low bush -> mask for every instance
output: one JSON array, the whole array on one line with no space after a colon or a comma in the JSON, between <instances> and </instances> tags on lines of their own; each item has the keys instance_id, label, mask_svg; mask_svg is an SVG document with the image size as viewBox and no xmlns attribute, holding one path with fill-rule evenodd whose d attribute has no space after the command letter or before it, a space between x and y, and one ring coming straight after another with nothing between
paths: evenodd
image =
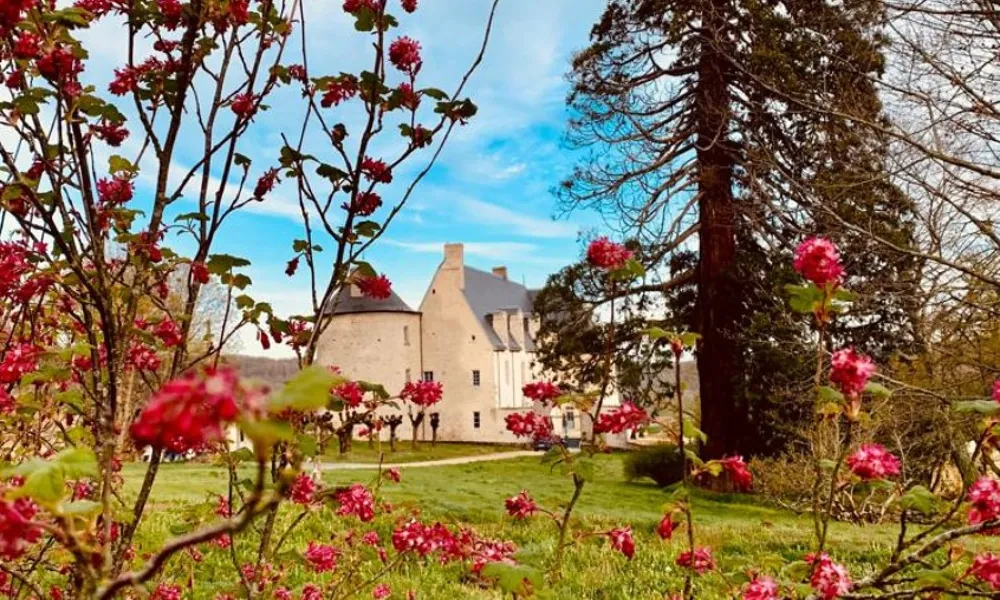
<instances>
[{"instance_id":1,"label":"low bush","mask_svg":"<svg viewBox=\"0 0 1000 600\"><path fill-rule=\"evenodd\" d=\"M643 478L651 479L663 487L679 482L682 478L682 463L680 454L676 446L671 444L660 444L639 449L626 455L623 465L625 480L632 481Z\"/></svg>"}]
</instances>

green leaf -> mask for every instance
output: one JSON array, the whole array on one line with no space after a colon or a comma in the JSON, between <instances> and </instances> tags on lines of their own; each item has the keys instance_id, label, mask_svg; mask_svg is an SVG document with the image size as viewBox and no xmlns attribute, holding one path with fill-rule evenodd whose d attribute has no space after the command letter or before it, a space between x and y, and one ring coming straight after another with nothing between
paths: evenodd
<instances>
[{"instance_id":1,"label":"green leaf","mask_svg":"<svg viewBox=\"0 0 1000 600\"><path fill-rule=\"evenodd\" d=\"M79 447L64 450L57 454L51 461L56 464L62 469L65 476L69 478L77 478L91 476L97 476L98 472L98 464L96 455L92 449Z\"/></svg>"},{"instance_id":2,"label":"green leaf","mask_svg":"<svg viewBox=\"0 0 1000 600\"><path fill-rule=\"evenodd\" d=\"M199 212L189 212L177 216L174 220L175 222L184 221L195 221L206 222L210 219L207 215Z\"/></svg>"},{"instance_id":3,"label":"green leaf","mask_svg":"<svg viewBox=\"0 0 1000 600\"><path fill-rule=\"evenodd\" d=\"M917 511L924 515L929 515L934 513L937 502L937 497L927 488L921 485L917 485L910 489L900 498L899 503L902 509Z\"/></svg>"},{"instance_id":4,"label":"green leaf","mask_svg":"<svg viewBox=\"0 0 1000 600\"><path fill-rule=\"evenodd\" d=\"M691 419L685 419L683 423L683 434L685 438L696 439L703 443L707 443L708 439L707 435L695 425Z\"/></svg>"},{"instance_id":5,"label":"green leaf","mask_svg":"<svg viewBox=\"0 0 1000 600\"><path fill-rule=\"evenodd\" d=\"M955 583L955 577L946 571L927 569L923 570L915 571L912 575L920 587L949 588Z\"/></svg>"},{"instance_id":6,"label":"green leaf","mask_svg":"<svg viewBox=\"0 0 1000 600\"><path fill-rule=\"evenodd\" d=\"M443 101L448 99L447 93L442 90L435 88L426 88L421 90L420 89L420 93L438 101Z\"/></svg>"},{"instance_id":7,"label":"green leaf","mask_svg":"<svg viewBox=\"0 0 1000 600\"><path fill-rule=\"evenodd\" d=\"M256 302L249 296L244 294L236 297L235 300L237 308L241 310L246 310L252 308Z\"/></svg>"},{"instance_id":8,"label":"green leaf","mask_svg":"<svg viewBox=\"0 0 1000 600\"><path fill-rule=\"evenodd\" d=\"M974 400L968 401L955 402L954 411L962 413L968 413L972 412L990 416L1000 414L1000 403L993 400Z\"/></svg>"},{"instance_id":9,"label":"green leaf","mask_svg":"<svg viewBox=\"0 0 1000 600\"><path fill-rule=\"evenodd\" d=\"M358 223L355 227L355 232L362 237L373 237L377 232L381 230L381 226L375 221L368 220Z\"/></svg>"},{"instance_id":10,"label":"green leaf","mask_svg":"<svg viewBox=\"0 0 1000 600\"><path fill-rule=\"evenodd\" d=\"M131 175L137 172L136 166L129 160L119 155L112 155L109 159L109 171L111 174L126 173Z\"/></svg>"},{"instance_id":11,"label":"green leaf","mask_svg":"<svg viewBox=\"0 0 1000 600\"><path fill-rule=\"evenodd\" d=\"M312 457L316 456L319 451L319 446L317 441L314 436L303 434L298 434L296 437L296 444L300 452L303 456Z\"/></svg>"},{"instance_id":12,"label":"green leaf","mask_svg":"<svg viewBox=\"0 0 1000 600\"><path fill-rule=\"evenodd\" d=\"M890 396L892 392L887 388L879 383L873 382L869 382L864 389L865 392L871 395L885 398Z\"/></svg>"},{"instance_id":13,"label":"green leaf","mask_svg":"<svg viewBox=\"0 0 1000 600\"><path fill-rule=\"evenodd\" d=\"M331 388L345 381L342 377L335 375L325 368L313 365L299 372L293 379L286 383L284 387L271 401L272 412L279 412L286 409L291 409L299 411L314 411L325 407L329 398Z\"/></svg>"},{"instance_id":14,"label":"green leaf","mask_svg":"<svg viewBox=\"0 0 1000 600\"><path fill-rule=\"evenodd\" d=\"M305 240L297 239L293 241L293 252L297 253L301 253L307 250L310 244Z\"/></svg>"},{"instance_id":15,"label":"green leaf","mask_svg":"<svg viewBox=\"0 0 1000 600\"><path fill-rule=\"evenodd\" d=\"M230 255L226 254L214 254L209 256L206 266L210 273L217 275L221 275L230 272L233 268L249 266L251 264L248 260Z\"/></svg>"},{"instance_id":16,"label":"green leaf","mask_svg":"<svg viewBox=\"0 0 1000 600\"><path fill-rule=\"evenodd\" d=\"M270 448L280 441L295 441L295 434L293 429L289 423L283 421L273 420L264 420L262 421L240 421L238 425L248 438L254 442L255 448Z\"/></svg>"},{"instance_id":17,"label":"green leaf","mask_svg":"<svg viewBox=\"0 0 1000 600\"><path fill-rule=\"evenodd\" d=\"M342 170L323 162L316 170L316 174L329 180L334 183L339 183L347 178L348 174Z\"/></svg>"},{"instance_id":18,"label":"green leaf","mask_svg":"<svg viewBox=\"0 0 1000 600\"><path fill-rule=\"evenodd\" d=\"M65 514L75 516L91 516L101 511L102 505L98 502L87 500L82 500L69 503L62 507L62 512Z\"/></svg>"},{"instance_id":19,"label":"green leaf","mask_svg":"<svg viewBox=\"0 0 1000 600\"><path fill-rule=\"evenodd\" d=\"M822 386L818 388L818 392L820 399L829 402L843 402L845 398L841 392L829 386Z\"/></svg>"},{"instance_id":20,"label":"green leaf","mask_svg":"<svg viewBox=\"0 0 1000 600\"><path fill-rule=\"evenodd\" d=\"M585 481L593 481L595 476L595 466L594 461L586 458L579 458L570 462L563 462L562 472L567 475L573 473Z\"/></svg>"},{"instance_id":21,"label":"green leaf","mask_svg":"<svg viewBox=\"0 0 1000 600\"><path fill-rule=\"evenodd\" d=\"M810 564L804 561L793 561L784 566L781 571L781 575L783 579L788 579L794 581L801 581L809 577L812 572L812 568Z\"/></svg>"},{"instance_id":22,"label":"green leaf","mask_svg":"<svg viewBox=\"0 0 1000 600\"><path fill-rule=\"evenodd\" d=\"M252 161L249 157L239 153L234 153L234 164L247 168L251 167Z\"/></svg>"},{"instance_id":23,"label":"green leaf","mask_svg":"<svg viewBox=\"0 0 1000 600\"><path fill-rule=\"evenodd\" d=\"M701 337L699 334L691 332L686 332L680 335L680 340L684 346L690 348L694 347L697 342Z\"/></svg>"},{"instance_id":24,"label":"green leaf","mask_svg":"<svg viewBox=\"0 0 1000 600\"><path fill-rule=\"evenodd\" d=\"M669 336L668 332L661 328L657 327L652 327L641 332L646 336L653 340L665 338Z\"/></svg>"},{"instance_id":25,"label":"green leaf","mask_svg":"<svg viewBox=\"0 0 1000 600\"><path fill-rule=\"evenodd\" d=\"M824 296L823 292L816 286L812 283L805 285L788 285L784 287L790 297L789 301L792 309L799 313L808 314L812 314L819 307L823 300Z\"/></svg>"},{"instance_id":26,"label":"green leaf","mask_svg":"<svg viewBox=\"0 0 1000 600\"><path fill-rule=\"evenodd\" d=\"M506 594L520 596L528 596L543 585L544 581L542 571L526 565L515 565L496 562L486 564L483 568L482 575L495 581L502 591Z\"/></svg>"}]
</instances>

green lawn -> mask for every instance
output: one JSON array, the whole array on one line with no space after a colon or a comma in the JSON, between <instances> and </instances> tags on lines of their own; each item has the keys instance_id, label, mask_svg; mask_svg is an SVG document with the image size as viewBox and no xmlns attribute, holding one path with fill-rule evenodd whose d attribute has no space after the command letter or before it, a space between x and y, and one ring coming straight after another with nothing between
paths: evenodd
<instances>
[{"instance_id":1,"label":"green lawn","mask_svg":"<svg viewBox=\"0 0 1000 600\"><path fill-rule=\"evenodd\" d=\"M397 441L397 451L390 454L388 443L376 444L370 447L367 441L354 440L350 452L340 455L334 442L327 449L324 460L334 462L378 463L380 454L384 452L386 464L436 460L500 453L524 449L518 446L487 444L439 442L433 446L428 442L421 442L415 451L412 447L410 441Z\"/></svg>"},{"instance_id":2,"label":"green lawn","mask_svg":"<svg viewBox=\"0 0 1000 600\"><path fill-rule=\"evenodd\" d=\"M653 484L623 482L621 474L621 456L597 456L597 479L586 486L577 513L586 526L606 529L630 523L636 532L637 554L631 562L609 549L603 540L587 539L569 550L565 567L566 577L539 593L539 597L565 599L662 598L665 591L677 591L683 579L673 563L680 548L678 540L664 544L653 534L667 496ZM514 540L519 545L521 562L543 567L549 563L555 541L553 525L542 518L516 523L505 517L503 499L527 488L540 504L554 508L569 498L571 483L533 458L443 467L402 469L403 483L386 487L385 497L404 512L419 504L424 516L448 523L471 525L482 534ZM774 572L808 552L811 542L811 519L756 503L751 496L720 496L703 493L696 499L697 544L713 546L721 571L700 578L701 597L726 598L725 581L751 568ZM154 491L155 502L144 529L143 548L167 538L170 525L189 517L179 505L202 501L211 493L223 493L227 475L221 468L193 465L164 465ZM877 567L875 562L894 541L894 528L834 524L830 549L835 558L850 565L853 577L859 577ZM389 579L395 590L417 589L419 599L500 598L497 592L462 582L458 566L424 568L415 565ZM290 548L301 551L308 539L327 539L347 525L337 520L314 519L290 538ZM372 472L325 472L325 479L330 485L369 480ZM127 493L134 493L143 465L128 465L125 470ZM222 566L207 575L215 585L233 578ZM299 567L292 567L288 580L300 585L310 576ZM296 511L291 507L282 513L282 522L289 522ZM179 565L170 567L186 577L189 570ZM253 551L237 543L240 552Z\"/></svg>"}]
</instances>

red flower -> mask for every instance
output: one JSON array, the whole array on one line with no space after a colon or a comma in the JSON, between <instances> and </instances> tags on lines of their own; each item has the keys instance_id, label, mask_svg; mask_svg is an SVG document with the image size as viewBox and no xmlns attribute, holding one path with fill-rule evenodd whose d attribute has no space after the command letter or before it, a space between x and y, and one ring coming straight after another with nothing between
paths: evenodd
<instances>
[{"instance_id":1,"label":"red flower","mask_svg":"<svg viewBox=\"0 0 1000 600\"><path fill-rule=\"evenodd\" d=\"M429 407L441 401L443 394L443 387L440 382L426 381L412 381L406 383L403 390L400 394L400 398L422 407Z\"/></svg>"},{"instance_id":2,"label":"red flower","mask_svg":"<svg viewBox=\"0 0 1000 600\"><path fill-rule=\"evenodd\" d=\"M553 435L553 425L551 419L533 412L527 412L525 413L514 413L510 414L505 417L505 422L507 430L511 431L516 437L530 437L534 440L552 439Z\"/></svg>"},{"instance_id":3,"label":"red flower","mask_svg":"<svg viewBox=\"0 0 1000 600\"><path fill-rule=\"evenodd\" d=\"M332 106L337 106L343 102L351 99L358 93L358 80L352 75L344 75L326 84L328 85L321 99L321 106L325 108Z\"/></svg>"},{"instance_id":4,"label":"red flower","mask_svg":"<svg viewBox=\"0 0 1000 600\"><path fill-rule=\"evenodd\" d=\"M591 242L588 247L587 254L587 261L593 266L599 268L612 270L621 268L633 257L633 252L625 248L623 245L612 242L606 237L602 236Z\"/></svg>"},{"instance_id":5,"label":"red flower","mask_svg":"<svg viewBox=\"0 0 1000 600\"><path fill-rule=\"evenodd\" d=\"M257 199L263 199L264 196L272 191L275 185L279 181L278 174L279 172L277 168L271 168L264 173L258 180L254 188L253 197Z\"/></svg>"},{"instance_id":6,"label":"red flower","mask_svg":"<svg viewBox=\"0 0 1000 600\"><path fill-rule=\"evenodd\" d=\"M13 413L16 407L16 403L13 397L4 389L0 386L0 415L4 415Z\"/></svg>"},{"instance_id":7,"label":"red flower","mask_svg":"<svg viewBox=\"0 0 1000 600\"><path fill-rule=\"evenodd\" d=\"M597 422L594 426L595 433L621 433L627 430L633 430L642 427L649 419L648 414L642 409L638 407L632 402L624 401L621 406L600 415Z\"/></svg>"},{"instance_id":8,"label":"red flower","mask_svg":"<svg viewBox=\"0 0 1000 600\"><path fill-rule=\"evenodd\" d=\"M178 0L155 0L163 18L164 26L168 29L172 30L178 27L183 13L183 8Z\"/></svg>"},{"instance_id":9,"label":"red flower","mask_svg":"<svg viewBox=\"0 0 1000 600\"><path fill-rule=\"evenodd\" d=\"M16 59L31 59L35 58L40 54L42 38L35 33L22 31L12 45L12 53Z\"/></svg>"},{"instance_id":10,"label":"red flower","mask_svg":"<svg viewBox=\"0 0 1000 600\"><path fill-rule=\"evenodd\" d=\"M811 237L802 242L796 249L793 265L794 269L805 278L820 287L825 287L831 284L835 286L840 283L844 273L840 255L836 245L823 237Z\"/></svg>"},{"instance_id":11,"label":"red flower","mask_svg":"<svg viewBox=\"0 0 1000 600\"><path fill-rule=\"evenodd\" d=\"M825 552L818 555L810 554L805 557L805 561L813 566L813 570L810 580L810 585L826 600L831 600L849 592L852 586L848 571L843 566L833 562L831 558Z\"/></svg>"},{"instance_id":12,"label":"red flower","mask_svg":"<svg viewBox=\"0 0 1000 600\"><path fill-rule=\"evenodd\" d=\"M336 514L343 516L356 516L363 522L369 522L373 520L375 516L374 507L374 497L371 491L366 487L360 483L356 483L347 488L339 490L336 494L336 499L340 506Z\"/></svg>"},{"instance_id":13,"label":"red flower","mask_svg":"<svg viewBox=\"0 0 1000 600\"><path fill-rule=\"evenodd\" d=\"M506 509L509 514L516 519L525 519L531 516L538 511L537 503L531 498L526 490L522 490L518 495L505 499L505 505Z\"/></svg>"},{"instance_id":14,"label":"red flower","mask_svg":"<svg viewBox=\"0 0 1000 600\"><path fill-rule=\"evenodd\" d=\"M323 593L321 588L314 584L305 584L302 590L302 600L323 600Z\"/></svg>"},{"instance_id":15,"label":"red flower","mask_svg":"<svg viewBox=\"0 0 1000 600\"><path fill-rule=\"evenodd\" d=\"M182 596L182 591L180 585L159 583L150 596L150 600L181 600Z\"/></svg>"},{"instance_id":16,"label":"red flower","mask_svg":"<svg viewBox=\"0 0 1000 600\"><path fill-rule=\"evenodd\" d=\"M830 379L846 397L855 398L864 390L869 380L876 370L876 366L869 357L858 353L852 347L834 352L831 358L831 368Z\"/></svg>"},{"instance_id":17,"label":"red flower","mask_svg":"<svg viewBox=\"0 0 1000 600\"><path fill-rule=\"evenodd\" d=\"M230 21L237 26L244 25L249 22L249 4L248 0L229 0L229 9Z\"/></svg>"},{"instance_id":18,"label":"red flower","mask_svg":"<svg viewBox=\"0 0 1000 600\"><path fill-rule=\"evenodd\" d=\"M742 457L736 456L723 458L720 462L724 470L727 474L734 487L737 491L746 492L751 490L753 477Z\"/></svg>"},{"instance_id":19,"label":"red flower","mask_svg":"<svg viewBox=\"0 0 1000 600\"><path fill-rule=\"evenodd\" d=\"M348 13L352 14L356 13L363 8L368 8L374 12L378 12L378 6L376 3L377 0L345 0L343 6L343 10Z\"/></svg>"},{"instance_id":20,"label":"red flower","mask_svg":"<svg viewBox=\"0 0 1000 600\"><path fill-rule=\"evenodd\" d=\"M112 147L119 147L123 141L129 137L129 131L123 126L103 119L100 124L91 126L91 129L96 137L103 140Z\"/></svg>"},{"instance_id":21,"label":"red flower","mask_svg":"<svg viewBox=\"0 0 1000 600\"><path fill-rule=\"evenodd\" d=\"M30 546L40 539L42 530L33 523L37 508L32 501L22 498L11 502L0 498L0 558L11 561L16 560L24 554Z\"/></svg>"},{"instance_id":22,"label":"red flower","mask_svg":"<svg viewBox=\"0 0 1000 600\"><path fill-rule=\"evenodd\" d=\"M163 342L166 347L171 347L180 345L183 341L181 330L177 323L169 319L165 319L158 324L153 333L157 337Z\"/></svg>"},{"instance_id":23,"label":"red flower","mask_svg":"<svg viewBox=\"0 0 1000 600\"><path fill-rule=\"evenodd\" d=\"M214 539L214 542L217 547L221 549L228 549L232 544L232 537L228 534L222 534Z\"/></svg>"},{"instance_id":24,"label":"red flower","mask_svg":"<svg viewBox=\"0 0 1000 600\"><path fill-rule=\"evenodd\" d=\"M1000 404L1000 378L999 380L995 381L992 390L992 399Z\"/></svg>"},{"instance_id":25,"label":"red flower","mask_svg":"<svg viewBox=\"0 0 1000 600\"><path fill-rule=\"evenodd\" d=\"M332 393L342 399L346 405L352 408L357 408L363 402L364 391L358 383L354 382L346 382L334 388Z\"/></svg>"},{"instance_id":26,"label":"red flower","mask_svg":"<svg viewBox=\"0 0 1000 600\"><path fill-rule=\"evenodd\" d=\"M300 473L294 480L289 493L289 497L294 503L306 506L313 503L316 489L316 481L304 473Z\"/></svg>"},{"instance_id":27,"label":"red flower","mask_svg":"<svg viewBox=\"0 0 1000 600\"><path fill-rule=\"evenodd\" d=\"M418 42L409 37L404 36L396 40L390 45L389 52L389 58L391 63L398 69L413 76L419 71L422 64L420 53L421 46Z\"/></svg>"},{"instance_id":28,"label":"red flower","mask_svg":"<svg viewBox=\"0 0 1000 600\"><path fill-rule=\"evenodd\" d=\"M219 496L217 505L214 512L218 516L225 518L230 518L232 515L232 510L228 499L222 496Z\"/></svg>"},{"instance_id":29,"label":"red flower","mask_svg":"<svg viewBox=\"0 0 1000 600\"><path fill-rule=\"evenodd\" d=\"M340 556L340 551L329 545L319 544L314 541L310 541L307 549L304 555L305 559L309 562L314 571L321 573L335 570L337 566L337 562Z\"/></svg>"},{"instance_id":30,"label":"red flower","mask_svg":"<svg viewBox=\"0 0 1000 600\"><path fill-rule=\"evenodd\" d=\"M538 402L547 403L557 398L562 395L562 391L556 384L546 381L539 381L526 384L522 387L522 392L524 396Z\"/></svg>"},{"instance_id":31,"label":"red flower","mask_svg":"<svg viewBox=\"0 0 1000 600\"><path fill-rule=\"evenodd\" d=\"M672 517L672 513L667 513L662 518L657 528L657 533L662 540L670 540L674 531L678 528L680 524L674 521Z\"/></svg>"},{"instance_id":32,"label":"red flower","mask_svg":"<svg viewBox=\"0 0 1000 600\"><path fill-rule=\"evenodd\" d=\"M370 192L359 192L352 201L353 211L356 214L362 216L369 216L375 212L382 204L382 199L378 194Z\"/></svg>"},{"instance_id":33,"label":"red flower","mask_svg":"<svg viewBox=\"0 0 1000 600\"><path fill-rule=\"evenodd\" d=\"M75 57L70 49L62 45L57 45L47 53L37 60L36 64L41 75L53 82L65 82L74 80L77 74L83 70L83 66L79 59Z\"/></svg>"},{"instance_id":34,"label":"red flower","mask_svg":"<svg viewBox=\"0 0 1000 600\"><path fill-rule=\"evenodd\" d=\"M96 185L100 201L105 204L112 206L119 206L124 204L132 199L134 191L134 185L132 181L120 177L116 177L112 179L99 179Z\"/></svg>"},{"instance_id":35,"label":"red flower","mask_svg":"<svg viewBox=\"0 0 1000 600\"><path fill-rule=\"evenodd\" d=\"M975 482L969 489L967 497L972 506L968 518L970 524L977 524L1000 518L1000 481L984 476Z\"/></svg>"},{"instance_id":36,"label":"red flower","mask_svg":"<svg viewBox=\"0 0 1000 600\"><path fill-rule=\"evenodd\" d=\"M152 398L131 427L131 434L137 444L169 449L176 452L184 452L222 438L222 424L234 422L240 412L236 397L240 393L237 375L232 369L214 369L208 368L201 374L189 373L164 385Z\"/></svg>"},{"instance_id":37,"label":"red flower","mask_svg":"<svg viewBox=\"0 0 1000 600\"><path fill-rule=\"evenodd\" d=\"M385 473L386 478L398 484L401 480L401 474L398 468L389 468Z\"/></svg>"},{"instance_id":38,"label":"red flower","mask_svg":"<svg viewBox=\"0 0 1000 600\"><path fill-rule=\"evenodd\" d=\"M612 548L620 552L630 560L632 559L635 553L635 543L632 534L631 527L625 527L612 530L607 534Z\"/></svg>"},{"instance_id":39,"label":"red flower","mask_svg":"<svg viewBox=\"0 0 1000 600\"><path fill-rule=\"evenodd\" d=\"M411 111L416 111L420 104L420 96L415 91L413 87L410 83L402 83L399 88L401 106Z\"/></svg>"},{"instance_id":40,"label":"red flower","mask_svg":"<svg viewBox=\"0 0 1000 600\"><path fill-rule=\"evenodd\" d=\"M376 600L383 600L389 597L392 593L391 588L388 584L384 583L380 583L373 588L372 593L372 598Z\"/></svg>"},{"instance_id":41,"label":"red flower","mask_svg":"<svg viewBox=\"0 0 1000 600\"><path fill-rule=\"evenodd\" d=\"M741 600L778 600L778 583L772 578L768 576L756 576L745 586Z\"/></svg>"},{"instance_id":42,"label":"red flower","mask_svg":"<svg viewBox=\"0 0 1000 600\"><path fill-rule=\"evenodd\" d=\"M157 355L155 349L141 342L133 342L128 350L128 354L126 358L126 364L140 371L156 371L160 366L162 361Z\"/></svg>"},{"instance_id":43,"label":"red flower","mask_svg":"<svg viewBox=\"0 0 1000 600\"><path fill-rule=\"evenodd\" d=\"M973 575L981 581L987 583L995 590L1000 591L1000 556L988 552L976 556L972 565L967 573Z\"/></svg>"},{"instance_id":44,"label":"red flower","mask_svg":"<svg viewBox=\"0 0 1000 600\"><path fill-rule=\"evenodd\" d=\"M391 295L391 282L385 275L377 276L362 277L356 280L356 285L365 297L374 299L383 300L388 299Z\"/></svg>"},{"instance_id":45,"label":"red flower","mask_svg":"<svg viewBox=\"0 0 1000 600\"><path fill-rule=\"evenodd\" d=\"M241 119L252 116L255 111L255 95L248 93L235 95L230 105L231 109L236 116Z\"/></svg>"},{"instance_id":46,"label":"red flower","mask_svg":"<svg viewBox=\"0 0 1000 600\"><path fill-rule=\"evenodd\" d=\"M0 385L9 384L17 384L24 375L37 369L37 358L41 350L32 344L22 343L10 347L0 361Z\"/></svg>"},{"instance_id":47,"label":"red flower","mask_svg":"<svg viewBox=\"0 0 1000 600\"><path fill-rule=\"evenodd\" d=\"M409 13L412 13L416 11L418 2L417 0L401 0L401 4L404 10Z\"/></svg>"},{"instance_id":48,"label":"red flower","mask_svg":"<svg viewBox=\"0 0 1000 600\"><path fill-rule=\"evenodd\" d=\"M204 285L209 283L209 273L205 264L201 262L192 262L190 266L191 277L194 282Z\"/></svg>"},{"instance_id":49,"label":"red flower","mask_svg":"<svg viewBox=\"0 0 1000 600\"><path fill-rule=\"evenodd\" d=\"M109 85L109 90L112 94L120 96L138 90L138 83L143 71L131 66L127 66L120 69L114 69L115 77Z\"/></svg>"},{"instance_id":50,"label":"red flower","mask_svg":"<svg viewBox=\"0 0 1000 600\"><path fill-rule=\"evenodd\" d=\"M35 6L37 0L4 0L0 5L0 34L5 36L9 34L19 22L23 20L24 14Z\"/></svg>"},{"instance_id":51,"label":"red flower","mask_svg":"<svg viewBox=\"0 0 1000 600\"><path fill-rule=\"evenodd\" d=\"M691 569L699 575L715 569L716 565L710 548L706 547L699 547L693 551L687 551L683 553L676 559L675 563L679 566Z\"/></svg>"},{"instance_id":52,"label":"red flower","mask_svg":"<svg viewBox=\"0 0 1000 600\"><path fill-rule=\"evenodd\" d=\"M374 159L370 157L366 157L363 161L361 167L362 172L368 180L380 183L391 183L393 178L391 170L385 162L378 159Z\"/></svg>"},{"instance_id":53,"label":"red flower","mask_svg":"<svg viewBox=\"0 0 1000 600\"><path fill-rule=\"evenodd\" d=\"M901 465L899 459L889 452L882 446L878 444L864 444L847 459L847 464L853 473L866 481L891 477L899 474Z\"/></svg>"}]
</instances>

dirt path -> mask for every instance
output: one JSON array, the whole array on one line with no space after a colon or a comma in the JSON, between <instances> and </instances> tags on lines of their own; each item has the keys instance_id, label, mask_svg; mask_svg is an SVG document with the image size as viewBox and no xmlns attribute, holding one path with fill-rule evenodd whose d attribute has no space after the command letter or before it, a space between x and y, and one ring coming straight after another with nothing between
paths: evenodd
<instances>
[{"instance_id":1,"label":"dirt path","mask_svg":"<svg viewBox=\"0 0 1000 600\"><path fill-rule=\"evenodd\" d=\"M456 465L503 460L533 456L540 456L541 452L529 451L512 451L435 460L398 463L384 463L383 468L397 468L401 469L433 467L438 466ZM374 463L326 462L319 464L319 469L323 471L375 469L379 466Z\"/></svg>"}]
</instances>

